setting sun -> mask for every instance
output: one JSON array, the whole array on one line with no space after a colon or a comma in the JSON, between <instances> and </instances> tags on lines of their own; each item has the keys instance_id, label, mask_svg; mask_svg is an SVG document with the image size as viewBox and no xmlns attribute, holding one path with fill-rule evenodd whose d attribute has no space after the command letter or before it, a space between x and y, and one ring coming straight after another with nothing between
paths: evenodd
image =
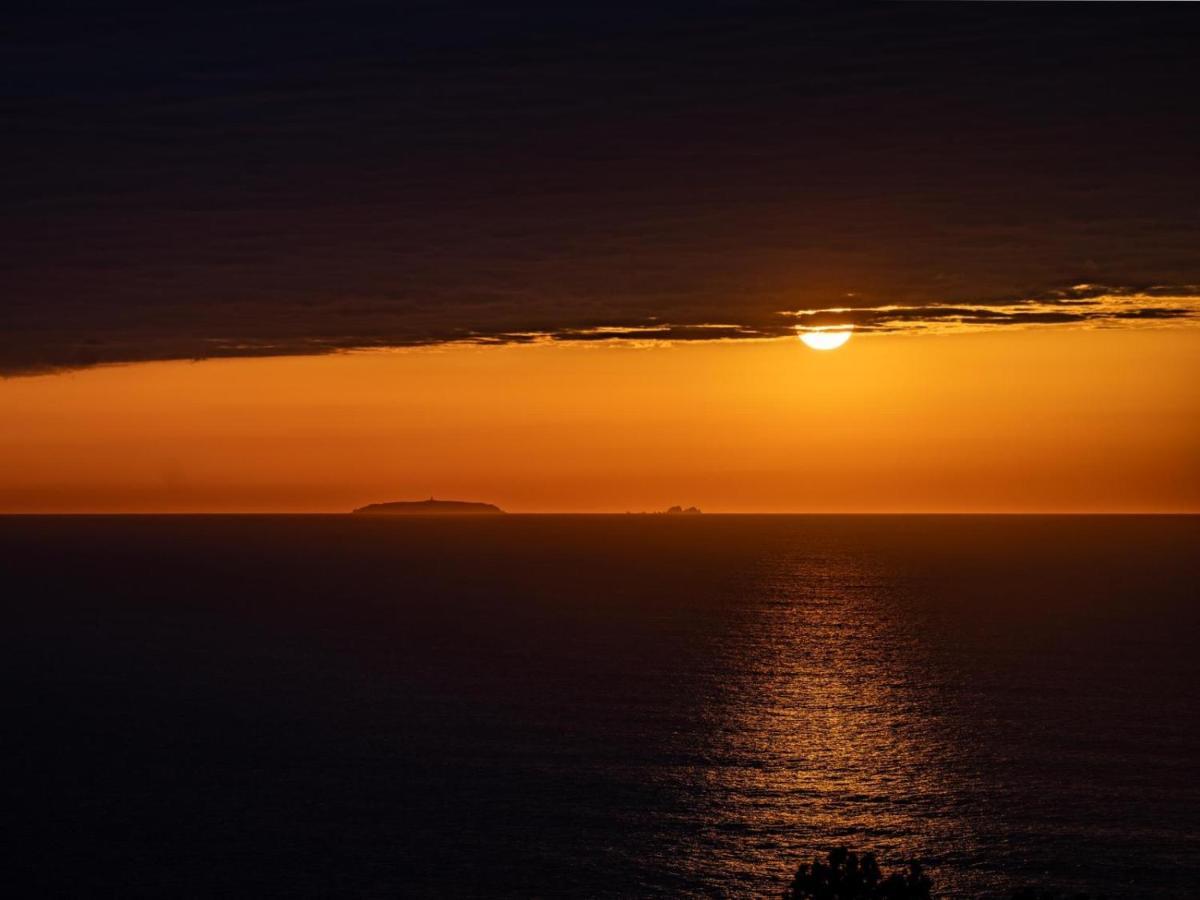
<instances>
[{"instance_id":1,"label":"setting sun","mask_svg":"<svg viewBox=\"0 0 1200 900\"><path fill-rule=\"evenodd\" d=\"M850 339L852 331L848 330L839 330L835 331L817 331L805 332L799 336L801 341L807 346L815 350L828 351L842 347Z\"/></svg>"}]
</instances>

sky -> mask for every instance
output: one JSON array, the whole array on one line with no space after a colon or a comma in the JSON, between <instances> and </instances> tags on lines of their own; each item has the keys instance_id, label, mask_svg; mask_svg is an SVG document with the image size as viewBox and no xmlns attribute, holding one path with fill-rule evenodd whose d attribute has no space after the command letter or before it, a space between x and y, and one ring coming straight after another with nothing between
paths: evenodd
<instances>
[{"instance_id":1,"label":"sky","mask_svg":"<svg viewBox=\"0 0 1200 900\"><path fill-rule=\"evenodd\" d=\"M1200 19L1190 4L408 4L245 3L30 6L2 34L5 208L0 213L0 511L334 511L370 501L434 495L493 501L513 510L620 511L695 504L714 511L1199 511L1197 315L1200 311L1199 70L1193 60ZM818 354L795 339L804 329L854 328L844 349Z\"/></svg>"}]
</instances>

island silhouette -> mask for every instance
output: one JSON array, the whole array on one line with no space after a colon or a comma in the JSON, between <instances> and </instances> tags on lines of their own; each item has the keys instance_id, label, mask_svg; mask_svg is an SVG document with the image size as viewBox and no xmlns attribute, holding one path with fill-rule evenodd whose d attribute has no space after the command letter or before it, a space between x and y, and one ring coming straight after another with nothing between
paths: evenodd
<instances>
[{"instance_id":1,"label":"island silhouette","mask_svg":"<svg viewBox=\"0 0 1200 900\"><path fill-rule=\"evenodd\" d=\"M481 515L504 514L503 510L494 505L480 502L441 500L431 497L426 500L385 502L370 504L353 510L354 514L408 515L413 516L448 515Z\"/></svg>"}]
</instances>

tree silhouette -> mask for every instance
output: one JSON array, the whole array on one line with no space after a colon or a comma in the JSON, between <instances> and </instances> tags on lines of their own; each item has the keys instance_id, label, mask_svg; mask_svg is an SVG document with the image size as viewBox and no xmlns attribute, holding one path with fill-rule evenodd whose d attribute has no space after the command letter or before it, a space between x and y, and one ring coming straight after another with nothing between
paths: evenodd
<instances>
[{"instance_id":1,"label":"tree silhouette","mask_svg":"<svg viewBox=\"0 0 1200 900\"><path fill-rule=\"evenodd\" d=\"M910 862L907 867L884 877L874 854L869 852L858 854L843 847L830 851L825 862L815 857L812 863L801 865L783 896L784 900L931 900L932 882L919 862ZM1066 893L1040 886L1027 886L1013 892L1010 900L1091 900L1091 895L1082 893ZM1094 900L1105 900L1102 894Z\"/></svg>"},{"instance_id":2,"label":"tree silhouette","mask_svg":"<svg viewBox=\"0 0 1200 900\"><path fill-rule=\"evenodd\" d=\"M924 873L921 864L914 861L904 870L900 870L884 877L873 853L856 854L843 847L830 851L827 863L815 858L811 864L801 864L791 884L784 893L784 900L930 900L931 881Z\"/></svg>"}]
</instances>

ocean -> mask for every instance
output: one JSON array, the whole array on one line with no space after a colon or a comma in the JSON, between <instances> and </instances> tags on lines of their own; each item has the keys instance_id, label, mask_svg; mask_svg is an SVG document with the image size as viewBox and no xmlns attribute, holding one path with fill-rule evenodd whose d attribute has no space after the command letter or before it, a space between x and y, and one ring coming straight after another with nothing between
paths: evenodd
<instances>
[{"instance_id":1,"label":"ocean","mask_svg":"<svg viewBox=\"0 0 1200 900\"><path fill-rule=\"evenodd\" d=\"M1122 898L1200 895L1200 518L1101 516L517 516L432 519L326 516L0 517L6 836L11 896L777 897L798 863L838 845L877 850L887 867L915 856L926 862L940 897L1000 896L1028 882Z\"/></svg>"}]
</instances>

